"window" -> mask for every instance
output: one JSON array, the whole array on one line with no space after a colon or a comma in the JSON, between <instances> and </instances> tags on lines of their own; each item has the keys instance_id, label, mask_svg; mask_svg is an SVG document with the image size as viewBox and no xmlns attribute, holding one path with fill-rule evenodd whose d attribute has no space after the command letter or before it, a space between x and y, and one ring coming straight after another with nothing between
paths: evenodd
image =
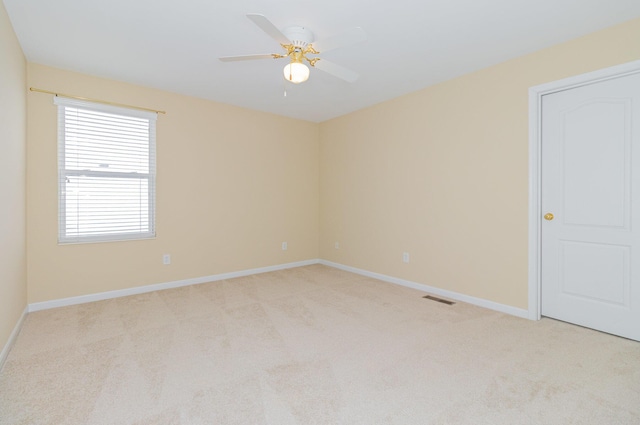
<instances>
[{"instance_id":1,"label":"window","mask_svg":"<svg viewBox=\"0 0 640 425\"><path fill-rule=\"evenodd\" d=\"M156 114L148 112L59 97L55 97L55 103L58 107L59 225L59 243L91 242L151 238L155 236L155 132Z\"/></svg>"}]
</instances>

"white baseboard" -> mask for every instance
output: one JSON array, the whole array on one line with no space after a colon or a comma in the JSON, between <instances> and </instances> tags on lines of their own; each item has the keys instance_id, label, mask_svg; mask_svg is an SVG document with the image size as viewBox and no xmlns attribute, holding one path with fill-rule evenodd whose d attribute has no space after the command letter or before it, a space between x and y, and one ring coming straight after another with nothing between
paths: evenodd
<instances>
[{"instance_id":1,"label":"white baseboard","mask_svg":"<svg viewBox=\"0 0 640 425\"><path fill-rule=\"evenodd\" d=\"M346 271L373 278L387 282L411 288L428 293L493 310L522 318L529 319L529 314L528 310L518 308L471 296L418 283L360 269L320 259L319 263L325 265Z\"/></svg>"},{"instance_id":2,"label":"white baseboard","mask_svg":"<svg viewBox=\"0 0 640 425\"><path fill-rule=\"evenodd\" d=\"M320 259L310 260L220 274L130 288L80 296L42 302L29 304L27 312L32 312L54 308L104 300L168 289L223 280L298 267L316 264L320 264L399 285L412 288L420 291L467 303L500 312L523 318L529 318L529 314L526 310L467 295L397 278ZM15 335L19 330L24 316L16 327ZM7 346L2 354L8 353Z\"/></svg>"},{"instance_id":3,"label":"white baseboard","mask_svg":"<svg viewBox=\"0 0 640 425\"><path fill-rule=\"evenodd\" d=\"M277 265L207 276L203 277L168 282L105 292L48 301L29 304L28 311L32 312L49 309L104 300L157 291L216 281L287 269L314 264L318 264L321 260L315 259Z\"/></svg>"},{"instance_id":4,"label":"white baseboard","mask_svg":"<svg viewBox=\"0 0 640 425\"><path fill-rule=\"evenodd\" d=\"M0 369L1 371L10 351L14 344L19 333L22 328L25 319L28 313L28 307L25 308L14 328L7 342L0 353Z\"/></svg>"}]
</instances>

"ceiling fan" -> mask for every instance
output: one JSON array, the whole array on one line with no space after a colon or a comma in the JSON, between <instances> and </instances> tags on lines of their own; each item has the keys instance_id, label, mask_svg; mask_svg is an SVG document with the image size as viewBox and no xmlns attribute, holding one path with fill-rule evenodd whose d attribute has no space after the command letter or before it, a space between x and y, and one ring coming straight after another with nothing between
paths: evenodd
<instances>
[{"instance_id":1,"label":"ceiling fan","mask_svg":"<svg viewBox=\"0 0 640 425\"><path fill-rule=\"evenodd\" d=\"M309 68L305 65L305 61L315 68L348 82L354 82L358 79L359 75L353 71L319 57L310 57L306 55L318 55L327 51L361 42L366 40L366 34L359 26L343 33L326 39L319 42L315 42L313 33L306 27L298 26L287 27L281 31L268 19L262 14L247 14L247 17L266 33L279 43L286 52L282 54L262 54L220 57L219 60L225 62L261 59L274 59L289 58L290 62L283 70L284 76L286 80L296 84L306 81L310 73Z\"/></svg>"}]
</instances>

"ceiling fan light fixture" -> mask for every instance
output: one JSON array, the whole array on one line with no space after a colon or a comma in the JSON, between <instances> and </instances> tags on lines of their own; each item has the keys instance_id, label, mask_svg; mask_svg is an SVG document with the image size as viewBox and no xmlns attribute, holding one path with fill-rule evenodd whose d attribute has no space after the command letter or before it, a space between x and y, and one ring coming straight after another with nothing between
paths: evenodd
<instances>
[{"instance_id":1,"label":"ceiling fan light fixture","mask_svg":"<svg viewBox=\"0 0 640 425\"><path fill-rule=\"evenodd\" d=\"M283 71L285 79L295 84L298 84L306 81L309 77L310 71L308 67L304 64L299 62L292 62L285 66Z\"/></svg>"}]
</instances>

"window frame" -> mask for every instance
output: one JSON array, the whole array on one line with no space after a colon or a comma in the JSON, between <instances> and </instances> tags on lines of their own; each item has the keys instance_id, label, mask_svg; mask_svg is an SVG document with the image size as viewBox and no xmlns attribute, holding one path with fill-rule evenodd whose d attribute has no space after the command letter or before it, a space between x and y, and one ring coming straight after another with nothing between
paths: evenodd
<instances>
[{"instance_id":1,"label":"window frame","mask_svg":"<svg viewBox=\"0 0 640 425\"><path fill-rule=\"evenodd\" d=\"M156 129L157 113L59 96L54 96L54 103L57 107L58 125L58 158L58 244L75 244L152 239L156 237ZM148 173L93 170L67 170L65 161L66 141L66 108L73 108L146 120L149 126L148 139ZM95 178L108 178L146 180L148 194L146 211L141 206L138 217L142 217L144 210L148 215L148 230L135 232L114 232L87 235L79 234L69 236L67 229L67 190L66 183L68 177L83 177Z\"/></svg>"}]
</instances>

